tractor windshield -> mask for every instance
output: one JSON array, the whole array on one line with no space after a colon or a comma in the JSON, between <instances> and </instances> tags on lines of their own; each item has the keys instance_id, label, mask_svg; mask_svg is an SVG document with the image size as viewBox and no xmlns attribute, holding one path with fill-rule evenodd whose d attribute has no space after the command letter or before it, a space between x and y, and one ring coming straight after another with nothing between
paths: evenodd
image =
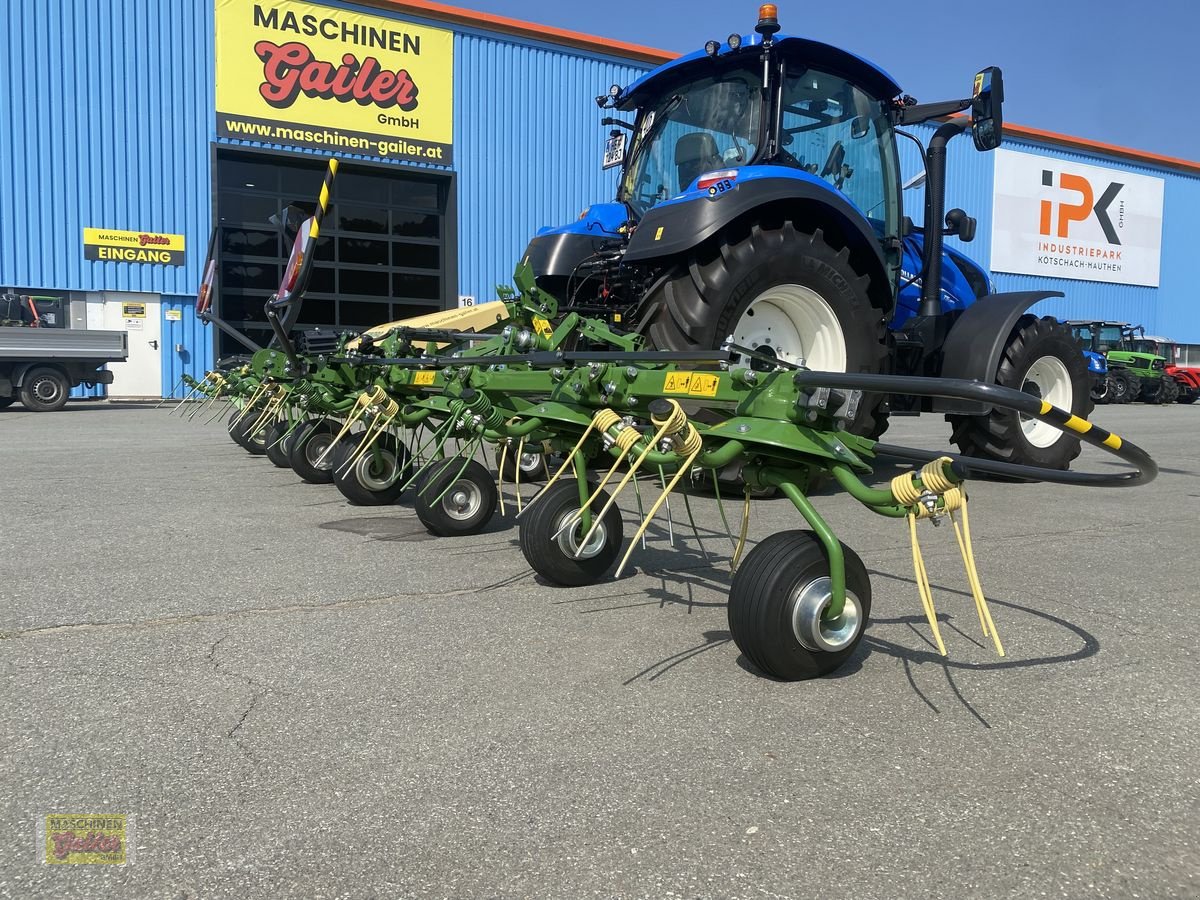
<instances>
[{"instance_id":1,"label":"tractor windshield","mask_svg":"<svg viewBox=\"0 0 1200 900\"><path fill-rule=\"evenodd\" d=\"M762 139L761 90L759 76L750 71L740 70L722 75L700 79L683 86L657 104L643 109L629 162L626 167L620 196L639 217L658 202L682 193L701 175L712 171L739 168L756 158Z\"/></svg>"}]
</instances>

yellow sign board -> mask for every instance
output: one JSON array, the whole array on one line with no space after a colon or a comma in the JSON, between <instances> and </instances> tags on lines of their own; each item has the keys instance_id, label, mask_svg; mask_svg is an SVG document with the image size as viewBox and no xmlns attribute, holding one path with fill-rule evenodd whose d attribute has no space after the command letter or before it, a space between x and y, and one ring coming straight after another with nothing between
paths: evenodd
<instances>
[{"instance_id":1,"label":"yellow sign board","mask_svg":"<svg viewBox=\"0 0 1200 900\"><path fill-rule=\"evenodd\" d=\"M414 373L413 380L413 385L426 386L434 384L436 372L431 371L420 371Z\"/></svg>"},{"instance_id":2,"label":"yellow sign board","mask_svg":"<svg viewBox=\"0 0 1200 900\"><path fill-rule=\"evenodd\" d=\"M674 394L683 394L691 396L716 397L720 383L720 376L701 372L670 372L665 375L664 392Z\"/></svg>"},{"instance_id":3,"label":"yellow sign board","mask_svg":"<svg viewBox=\"0 0 1200 900\"><path fill-rule=\"evenodd\" d=\"M99 814L95 815L50 815L45 817L44 865L96 864L125 865L129 858L127 819L124 815Z\"/></svg>"},{"instance_id":4,"label":"yellow sign board","mask_svg":"<svg viewBox=\"0 0 1200 900\"><path fill-rule=\"evenodd\" d=\"M142 303L122 303L122 318L146 318L146 305Z\"/></svg>"},{"instance_id":5,"label":"yellow sign board","mask_svg":"<svg viewBox=\"0 0 1200 900\"><path fill-rule=\"evenodd\" d=\"M391 18L295 0L216 0L216 100L217 132L221 137L444 165L452 163L453 32Z\"/></svg>"},{"instance_id":6,"label":"yellow sign board","mask_svg":"<svg viewBox=\"0 0 1200 900\"><path fill-rule=\"evenodd\" d=\"M185 235L138 231L124 231L109 229L85 227L83 231L84 257L88 260L183 266L185 259Z\"/></svg>"}]
</instances>

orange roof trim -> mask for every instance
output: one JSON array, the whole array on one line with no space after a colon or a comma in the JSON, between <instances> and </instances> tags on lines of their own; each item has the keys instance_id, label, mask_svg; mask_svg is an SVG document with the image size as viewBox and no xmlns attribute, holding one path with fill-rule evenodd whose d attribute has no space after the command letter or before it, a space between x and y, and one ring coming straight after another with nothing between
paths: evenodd
<instances>
[{"instance_id":1,"label":"orange roof trim","mask_svg":"<svg viewBox=\"0 0 1200 900\"><path fill-rule=\"evenodd\" d=\"M675 59L679 54L646 46L611 40L591 35L425 0L356 0L365 5L406 12L416 15L516 36L639 61L659 64ZM1006 122L1004 127L1007 135L1123 158L1150 165L1168 168L1200 176L1200 162L1182 159Z\"/></svg>"}]
</instances>

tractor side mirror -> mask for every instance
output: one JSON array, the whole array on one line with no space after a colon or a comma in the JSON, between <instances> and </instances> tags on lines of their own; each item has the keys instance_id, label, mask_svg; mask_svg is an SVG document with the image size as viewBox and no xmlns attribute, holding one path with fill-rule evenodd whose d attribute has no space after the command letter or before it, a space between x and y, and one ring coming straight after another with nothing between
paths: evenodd
<instances>
[{"instance_id":1,"label":"tractor side mirror","mask_svg":"<svg viewBox=\"0 0 1200 900\"><path fill-rule=\"evenodd\" d=\"M966 244L974 240L978 220L966 214L961 208L955 208L946 213L945 220L947 228L945 234L949 236L956 236Z\"/></svg>"},{"instance_id":2,"label":"tractor side mirror","mask_svg":"<svg viewBox=\"0 0 1200 900\"><path fill-rule=\"evenodd\" d=\"M1003 92L1002 71L997 67L990 67L978 73L975 77L971 106L970 128L976 148L980 151L987 151L995 149L1001 145L1003 134L1003 119L1002 114Z\"/></svg>"}]
</instances>

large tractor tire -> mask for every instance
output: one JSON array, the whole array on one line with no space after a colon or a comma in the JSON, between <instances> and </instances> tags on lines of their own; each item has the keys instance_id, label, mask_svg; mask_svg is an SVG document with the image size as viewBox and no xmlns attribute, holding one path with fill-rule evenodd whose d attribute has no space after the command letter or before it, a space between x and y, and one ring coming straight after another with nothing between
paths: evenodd
<instances>
[{"instance_id":1,"label":"large tractor tire","mask_svg":"<svg viewBox=\"0 0 1200 900\"><path fill-rule=\"evenodd\" d=\"M1179 385L1174 378L1168 375L1164 375L1160 380L1152 402L1162 405L1174 404L1178 400L1180 393Z\"/></svg>"},{"instance_id":2,"label":"large tractor tire","mask_svg":"<svg viewBox=\"0 0 1200 900\"><path fill-rule=\"evenodd\" d=\"M1136 399L1140 391L1140 383L1136 376L1124 369L1110 370L1111 390L1111 399L1112 403L1124 404L1132 402Z\"/></svg>"},{"instance_id":3,"label":"large tractor tire","mask_svg":"<svg viewBox=\"0 0 1200 900\"><path fill-rule=\"evenodd\" d=\"M1092 412L1087 365L1069 328L1050 317L1038 318L1025 314L1017 323L1002 354L994 383L1028 393L1085 420ZM947 415L953 426L952 440L965 455L1017 464L1065 470L1081 450L1080 440L1040 420L999 408L984 416Z\"/></svg>"},{"instance_id":4,"label":"large tractor tire","mask_svg":"<svg viewBox=\"0 0 1200 900\"><path fill-rule=\"evenodd\" d=\"M732 334L735 343L787 362L802 362L809 368L822 371L879 373L887 363L886 326L889 311L874 305L868 291L870 278L852 266L849 250L833 248L819 229L811 233L797 230L790 221L772 229L754 225L740 231L729 229L694 251L690 258L656 288L647 305L647 332L654 349L689 352L717 347ZM879 397L865 398L850 430L875 437L886 429L886 412ZM764 365L748 360L753 368Z\"/></svg>"},{"instance_id":5,"label":"large tractor tire","mask_svg":"<svg viewBox=\"0 0 1200 900\"><path fill-rule=\"evenodd\" d=\"M1194 404L1200 395L1200 388L1192 387L1185 384L1181 384L1178 402L1182 404Z\"/></svg>"}]
</instances>

